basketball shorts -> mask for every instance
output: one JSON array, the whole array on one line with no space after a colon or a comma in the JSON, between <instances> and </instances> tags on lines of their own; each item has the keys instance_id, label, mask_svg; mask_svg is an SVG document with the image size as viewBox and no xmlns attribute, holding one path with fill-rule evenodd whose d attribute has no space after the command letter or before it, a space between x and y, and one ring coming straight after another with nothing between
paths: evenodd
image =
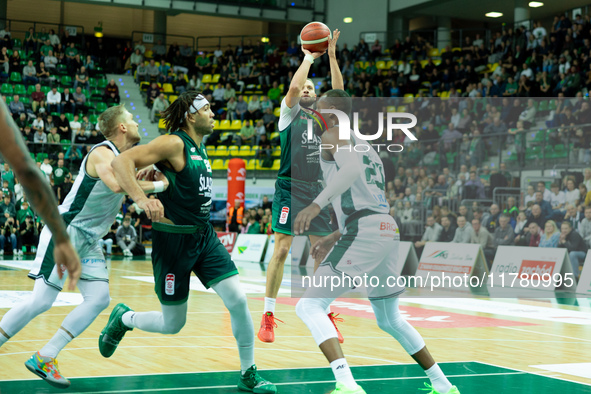
<instances>
[{"instance_id":1,"label":"basketball shorts","mask_svg":"<svg viewBox=\"0 0 591 394\"><path fill-rule=\"evenodd\" d=\"M389 214L379 214L366 210L361 210L352 215L346 220L344 232L341 237L335 244L321 264L315 275L337 276L341 279L347 277L354 280L341 280L342 287L352 288L349 284L353 283L353 288L362 288L370 299L377 299L394 297L399 295L404 291L404 287L400 287L396 281L400 236L397 224ZM328 286L321 286L306 292L305 297L333 298L330 292L334 290L335 296L343 295L343 289L332 289ZM316 283L333 283L330 278L326 281L317 281Z\"/></svg>"},{"instance_id":2,"label":"basketball shorts","mask_svg":"<svg viewBox=\"0 0 591 394\"><path fill-rule=\"evenodd\" d=\"M299 181L295 181L284 179L277 179L275 186L275 191L272 208L272 227L273 231L293 236L292 225L298 213L312 203L322 190L322 186L319 182L314 183ZM309 231L303 234L310 235L326 236L332 233L330 214L327 208L324 208L318 216L312 220Z\"/></svg>"},{"instance_id":3,"label":"basketball shorts","mask_svg":"<svg viewBox=\"0 0 591 394\"><path fill-rule=\"evenodd\" d=\"M166 305L183 304L189 297L191 271L195 274L207 289L208 288L224 279L239 273L227 250L219 240L215 231L210 223L204 226L182 226L159 223L154 222L152 226L152 237L153 243L152 258L153 270L155 281L155 291L161 303Z\"/></svg>"},{"instance_id":4,"label":"basketball shorts","mask_svg":"<svg viewBox=\"0 0 591 394\"><path fill-rule=\"evenodd\" d=\"M75 227L68 226L67 231L69 235L71 243L80 256L82 268L80 280L96 281L96 280L108 282L108 270L104 255L101 247L97 241L91 240ZM62 279L59 279L56 263L54 256L54 240L49 229L46 225L41 232L38 246L33 268L32 268L28 275L32 279L44 278L45 283L56 288L61 291L66 279L67 273L65 270Z\"/></svg>"}]
</instances>

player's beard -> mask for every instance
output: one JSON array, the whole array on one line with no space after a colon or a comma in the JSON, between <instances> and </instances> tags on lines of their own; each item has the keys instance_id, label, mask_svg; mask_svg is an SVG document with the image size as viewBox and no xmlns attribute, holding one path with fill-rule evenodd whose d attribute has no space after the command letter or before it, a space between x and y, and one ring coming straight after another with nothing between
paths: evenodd
<instances>
[{"instance_id":1,"label":"player's beard","mask_svg":"<svg viewBox=\"0 0 591 394\"><path fill-rule=\"evenodd\" d=\"M299 103L300 106L306 108L312 108L316 100L316 97L309 96L311 97L301 97Z\"/></svg>"}]
</instances>

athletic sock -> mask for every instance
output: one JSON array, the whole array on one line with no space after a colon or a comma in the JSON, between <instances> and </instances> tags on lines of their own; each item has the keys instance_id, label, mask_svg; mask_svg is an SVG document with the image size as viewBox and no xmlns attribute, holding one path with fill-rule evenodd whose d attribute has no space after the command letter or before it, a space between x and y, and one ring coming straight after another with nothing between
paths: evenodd
<instances>
[{"instance_id":1,"label":"athletic sock","mask_svg":"<svg viewBox=\"0 0 591 394\"><path fill-rule=\"evenodd\" d=\"M238 346L241 367L241 371L242 375L246 372L246 370L255 365L254 358L254 342L252 345L244 346Z\"/></svg>"},{"instance_id":2,"label":"athletic sock","mask_svg":"<svg viewBox=\"0 0 591 394\"><path fill-rule=\"evenodd\" d=\"M274 314L275 312L276 298L271 298L265 297L264 313L265 312L271 312Z\"/></svg>"},{"instance_id":3,"label":"athletic sock","mask_svg":"<svg viewBox=\"0 0 591 394\"><path fill-rule=\"evenodd\" d=\"M133 319L135 315L135 312L131 311L127 311L129 312L125 312L122 316L122 322L126 327L130 328L134 328L134 323Z\"/></svg>"},{"instance_id":4,"label":"athletic sock","mask_svg":"<svg viewBox=\"0 0 591 394\"><path fill-rule=\"evenodd\" d=\"M330 363L333 373L337 382L341 382L350 389L353 389L357 387L357 384L354 379L351 371L345 358L335 360Z\"/></svg>"},{"instance_id":5,"label":"athletic sock","mask_svg":"<svg viewBox=\"0 0 591 394\"><path fill-rule=\"evenodd\" d=\"M52 338L39 352L43 356L47 357L56 358L58 354L73 338L66 332L60 328Z\"/></svg>"},{"instance_id":6,"label":"athletic sock","mask_svg":"<svg viewBox=\"0 0 591 394\"><path fill-rule=\"evenodd\" d=\"M0 334L0 347L10 339L5 336L6 335Z\"/></svg>"},{"instance_id":7,"label":"athletic sock","mask_svg":"<svg viewBox=\"0 0 591 394\"><path fill-rule=\"evenodd\" d=\"M452 386L436 362L432 367L425 371L425 372L430 380L434 390L442 394L446 393L450 390Z\"/></svg>"}]
</instances>

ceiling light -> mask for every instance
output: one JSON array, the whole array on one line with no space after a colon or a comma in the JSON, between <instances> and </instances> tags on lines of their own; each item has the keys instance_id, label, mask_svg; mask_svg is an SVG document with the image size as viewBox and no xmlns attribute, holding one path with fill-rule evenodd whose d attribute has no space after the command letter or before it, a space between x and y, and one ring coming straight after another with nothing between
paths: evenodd
<instances>
[{"instance_id":1,"label":"ceiling light","mask_svg":"<svg viewBox=\"0 0 591 394\"><path fill-rule=\"evenodd\" d=\"M531 1L533 2L529 2L529 7L535 8L540 7L544 5L544 3L535 1Z\"/></svg>"},{"instance_id":2,"label":"ceiling light","mask_svg":"<svg viewBox=\"0 0 591 394\"><path fill-rule=\"evenodd\" d=\"M503 16L503 13L497 12L489 12L485 14L486 17L495 18L497 18Z\"/></svg>"},{"instance_id":3,"label":"ceiling light","mask_svg":"<svg viewBox=\"0 0 591 394\"><path fill-rule=\"evenodd\" d=\"M350 17L345 17L343 20L344 23L352 23L353 19Z\"/></svg>"}]
</instances>

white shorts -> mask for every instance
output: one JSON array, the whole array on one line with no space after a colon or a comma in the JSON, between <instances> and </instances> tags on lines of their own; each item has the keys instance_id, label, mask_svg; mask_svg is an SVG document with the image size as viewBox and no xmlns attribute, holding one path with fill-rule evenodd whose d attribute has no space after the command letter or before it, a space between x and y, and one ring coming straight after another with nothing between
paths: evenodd
<instances>
[{"instance_id":1,"label":"white shorts","mask_svg":"<svg viewBox=\"0 0 591 394\"><path fill-rule=\"evenodd\" d=\"M78 230L74 227L68 226L67 230L72 244L80 257L82 265L82 271L80 279L85 280L94 281L98 280L108 282L108 271L104 255L101 247L97 241L91 242ZM46 225L41 232L36 256L34 262L34 266L27 276L34 279L43 278L47 284L56 288L61 291L63 286L68 272L64 272L64 276L60 280L58 274L58 268L54 259L54 246L52 234Z\"/></svg>"},{"instance_id":2,"label":"white shorts","mask_svg":"<svg viewBox=\"0 0 591 394\"><path fill-rule=\"evenodd\" d=\"M396 275L396 266L398 261L400 236L398 227L394 219L389 214L369 214L347 222L344 233L327 255L314 276L350 277L352 281L346 280L342 281L343 288L365 288L367 295L370 299L388 298L397 296L404 292L404 287L397 286ZM324 291L306 291L305 297L339 297L344 291L333 288L329 288ZM321 283L331 283L330 277Z\"/></svg>"}]
</instances>

